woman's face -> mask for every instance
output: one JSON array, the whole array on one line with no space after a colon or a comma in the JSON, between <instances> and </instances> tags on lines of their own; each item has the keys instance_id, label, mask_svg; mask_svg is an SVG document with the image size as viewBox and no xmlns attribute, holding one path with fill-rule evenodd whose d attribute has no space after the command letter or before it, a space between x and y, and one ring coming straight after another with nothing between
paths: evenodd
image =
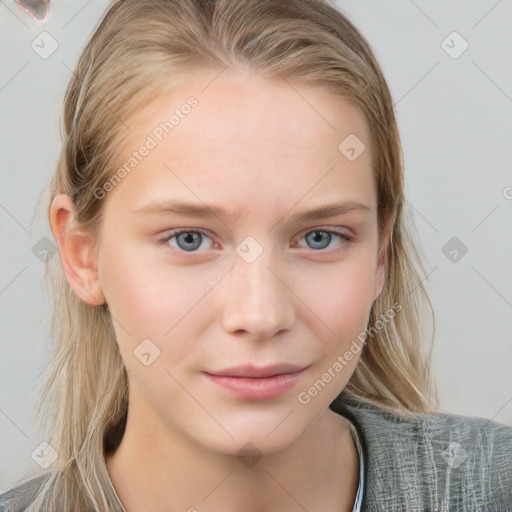
<instances>
[{"instance_id":1,"label":"woman's face","mask_svg":"<svg viewBox=\"0 0 512 512\"><path fill-rule=\"evenodd\" d=\"M106 202L97 252L99 281L112 316L120 352L129 375L130 397L129 421L143 422L148 429L170 432L224 453L237 454L246 445L264 454L279 451L294 442L343 389L358 363L359 351L350 360L344 357L367 326L371 305L383 287L383 265L378 262L376 192L372 175L369 136L362 116L353 105L315 87L232 73L203 73L192 74L189 82L171 95L163 95L149 108L125 121L129 128L121 149L118 178L100 192ZM248 365L263 369L277 364L306 368L295 376L263 380L208 377L233 368ZM307 215L308 210L347 203L356 207L330 215Z\"/></svg>"}]
</instances>

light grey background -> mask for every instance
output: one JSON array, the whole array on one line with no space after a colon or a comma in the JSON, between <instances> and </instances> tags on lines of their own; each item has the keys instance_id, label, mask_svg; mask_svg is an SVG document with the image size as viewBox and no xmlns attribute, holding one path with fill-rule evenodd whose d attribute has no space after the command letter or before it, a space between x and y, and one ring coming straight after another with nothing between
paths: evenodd
<instances>
[{"instance_id":1,"label":"light grey background","mask_svg":"<svg viewBox=\"0 0 512 512\"><path fill-rule=\"evenodd\" d=\"M435 308L437 323L435 362L443 408L465 415L481 416L512 425L512 64L511 1L341 0L337 4L370 41L385 74L396 104L406 167L406 192L426 259L427 274L424 278ZM41 442L34 419L37 377L49 355L41 327L47 310L42 293L43 263L31 252L33 247L43 236L53 239L45 217L31 225L36 200L53 172L59 152L59 119L64 91L81 50L108 4L107 0L54 1L48 24L40 27L16 7L13 0L0 0L0 156L1 160L0 215L1 244L0 263L0 377L0 490L9 488L35 464L30 455ZM443 252L444 245L456 236L469 251L454 263ZM51 40L41 32L48 32L59 47L44 59L31 47L32 42L49 52ZM456 31L470 46L456 59L444 50L459 53L463 40L451 32Z\"/></svg>"}]
</instances>

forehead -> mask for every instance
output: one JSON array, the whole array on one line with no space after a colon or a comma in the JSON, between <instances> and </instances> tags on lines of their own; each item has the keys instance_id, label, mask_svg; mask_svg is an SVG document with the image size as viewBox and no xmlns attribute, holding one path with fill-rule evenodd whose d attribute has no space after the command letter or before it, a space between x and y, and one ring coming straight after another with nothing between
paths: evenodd
<instances>
[{"instance_id":1,"label":"forehead","mask_svg":"<svg viewBox=\"0 0 512 512\"><path fill-rule=\"evenodd\" d=\"M128 120L130 130L120 146L119 167L126 164L132 155L144 146L152 147L130 170L129 176L116 187L115 194L131 194L130 206L136 208L151 200L177 195L205 201L214 194L218 202L240 203L241 211L249 198L262 204L270 198L287 204L302 197L320 197L338 190L347 195L358 195L357 199L374 202L373 171L371 167L371 149L366 123L358 108L348 100L338 97L318 86L225 71L221 73L203 70L192 74L183 84L171 92L162 92L154 101ZM356 142L357 158L347 158L346 148Z\"/></svg>"}]
</instances>

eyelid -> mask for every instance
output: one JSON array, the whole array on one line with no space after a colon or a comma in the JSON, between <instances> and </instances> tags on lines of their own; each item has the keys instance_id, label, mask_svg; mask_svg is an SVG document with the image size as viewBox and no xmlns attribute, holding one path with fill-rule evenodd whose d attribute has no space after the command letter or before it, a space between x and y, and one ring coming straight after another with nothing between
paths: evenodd
<instances>
[{"instance_id":1,"label":"eyelid","mask_svg":"<svg viewBox=\"0 0 512 512\"><path fill-rule=\"evenodd\" d=\"M346 227L341 227L319 226L315 226L301 231L299 234L306 234L312 232L319 231L323 231L336 234L343 235L350 237L355 237L355 235L351 229Z\"/></svg>"}]
</instances>

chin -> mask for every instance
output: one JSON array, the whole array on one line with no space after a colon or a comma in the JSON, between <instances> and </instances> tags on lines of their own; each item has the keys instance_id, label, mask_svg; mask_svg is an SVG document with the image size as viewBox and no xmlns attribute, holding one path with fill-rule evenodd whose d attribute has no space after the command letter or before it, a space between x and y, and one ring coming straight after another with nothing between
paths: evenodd
<instances>
[{"instance_id":1,"label":"chin","mask_svg":"<svg viewBox=\"0 0 512 512\"><path fill-rule=\"evenodd\" d=\"M196 437L196 441L216 452L242 457L257 457L283 451L292 445L301 435L307 426L291 421L293 414L289 415L289 419L283 420L289 413L285 413L266 421L255 422L251 421L226 424L226 429L232 436L228 435L226 431L220 427L214 431L202 432Z\"/></svg>"}]
</instances>

